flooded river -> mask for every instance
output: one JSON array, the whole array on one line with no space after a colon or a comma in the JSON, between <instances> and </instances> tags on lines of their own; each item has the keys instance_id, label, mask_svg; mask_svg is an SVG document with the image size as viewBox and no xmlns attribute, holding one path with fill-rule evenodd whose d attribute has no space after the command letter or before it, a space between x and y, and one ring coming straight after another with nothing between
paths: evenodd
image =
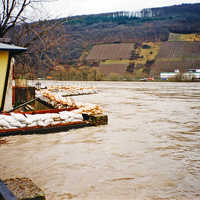
<instances>
[{"instance_id":1,"label":"flooded river","mask_svg":"<svg viewBox=\"0 0 200 200\"><path fill-rule=\"evenodd\" d=\"M94 82L87 85L92 84L99 89L99 94L75 97L73 99L85 102L96 103L102 106L109 118L109 124L105 126L93 127L86 128L53 134L41 135L17 136L7 138L8 144L0 145L0 177L3 179L14 177L29 177L40 187L44 190L48 200L65 200L69 199L80 200L186 200L196 200L200 198L200 83L162 83L132 82Z\"/></svg>"}]
</instances>

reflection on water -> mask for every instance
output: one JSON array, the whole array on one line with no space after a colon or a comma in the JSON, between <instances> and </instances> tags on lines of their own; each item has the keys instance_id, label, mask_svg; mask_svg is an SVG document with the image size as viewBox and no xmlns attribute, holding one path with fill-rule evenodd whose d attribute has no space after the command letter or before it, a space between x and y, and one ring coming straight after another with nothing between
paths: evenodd
<instances>
[{"instance_id":1,"label":"reflection on water","mask_svg":"<svg viewBox=\"0 0 200 200\"><path fill-rule=\"evenodd\" d=\"M200 119L200 83L162 83L108 82L91 82L92 86L96 86L100 90L99 94L85 96L73 97L78 101L96 103L101 105L109 116L109 124L106 126L92 127L53 134L43 135L19 136L10 137L6 138L7 143L0 145L0 177L3 179L13 177L29 177L45 191L48 200L64 200L69 199L84 200L134 200L154 200L175 199L179 200L200 199ZM83 83L71 82L71 84L78 85Z\"/></svg>"}]
</instances>

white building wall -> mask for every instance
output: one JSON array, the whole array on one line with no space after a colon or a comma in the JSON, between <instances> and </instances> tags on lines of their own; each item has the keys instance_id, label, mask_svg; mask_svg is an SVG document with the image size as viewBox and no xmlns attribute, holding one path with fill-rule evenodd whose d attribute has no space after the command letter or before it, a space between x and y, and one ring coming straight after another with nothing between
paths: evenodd
<instances>
[{"instance_id":1,"label":"white building wall","mask_svg":"<svg viewBox=\"0 0 200 200\"><path fill-rule=\"evenodd\" d=\"M178 73L174 72L161 72L160 75L161 80L162 79L166 79L175 77Z\"/></svg>"}]
</instances>

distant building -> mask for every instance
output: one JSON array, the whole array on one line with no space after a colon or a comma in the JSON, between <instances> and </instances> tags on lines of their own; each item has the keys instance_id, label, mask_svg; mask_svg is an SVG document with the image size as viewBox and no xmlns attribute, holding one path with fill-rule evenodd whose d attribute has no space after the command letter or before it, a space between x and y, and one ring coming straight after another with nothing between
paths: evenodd
<instances>
[{"instance_id":1,"label":"distant building","mask_svg":"<svg viewBox=\"0 0 200 200\"><path fill-rule=\"evenodd\" d=\"M200 79L200 69L189 69L187 72L183 73L183 79L189 80L196 79Z\"/></svg>"},{"instance_id":2,"label":"distant building","mask_svg":"<svg viewBox=\"0 0 200 200\"><path fill-rule=\"evenodd\" d=\"M178 74L180 72L161 72L160 74L160 78L163 80L168 80L170 78L175 78Z\"/></svg>"},{"instance_id":3,"label":"distant building","mask_svg":"<svg viewBox=\"0 0 200 200\"><path fill-rule=\"evenodd\" d=\"M187 71L181 74L183 80L189 80L196 79L200 79L200 69L188 69ZM181 73L180 72L177 68L176 70L173 71L175 72L161 72L160 74L160 78L163 80L167 80L171 78L174 78Z\"/></svg>"}]
</instances>

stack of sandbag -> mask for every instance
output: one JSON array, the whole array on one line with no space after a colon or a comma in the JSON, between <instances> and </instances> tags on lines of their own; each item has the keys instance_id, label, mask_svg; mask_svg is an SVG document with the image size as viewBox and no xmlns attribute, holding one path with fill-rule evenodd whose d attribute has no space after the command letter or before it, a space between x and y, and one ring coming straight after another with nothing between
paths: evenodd
<instances>
[{"instance_id":1,"label":"stack of sandbag","mask_svg":"<svg viewBox=\"0 0 200 200\"><path fill-rule=\"evenodd\" d=\"M83 103L77 102L76 105L78 109L73 110L74 113L85 114L91 115L95 115L102 114L103 112L102 108L99 106L95 104L85 103Z\"/></svg>"},{"instance_id":2,"label":"stack of sandbag","mask_svg":"<svg viewBox=\"0 0 200 200\"><path fill-rule=\"evenodd\" d=\"M64 97L59 93L52 94L51 92L46 91L42 90L40 94L37 94L38 97L41 98L41 96L47 98L49 104L50 104L55 108L64 108L69 107L76 108L76 107L75 103L73 99L69 97Z\"/></svg>"},{"instance_id":3,"label":"stack of sandbag","mask_svg":"<svg viewBox=\"0 0 200 200\"><path fill-rule=\"evenodd\" d=\"M83 121L83 119L82 114L66 111L61 111L63 112L55 113L35 114L24 114L26 115L19 113L12 113L9 115L5 115L1 114L0 117L0 129L13 129L29 127L42 126L42 127L54 125L62 123L65 123Z\"/></svg>"},{"instance_id":4,"label":"stack of sandbag","mask_svg":"<svg viewBox=\"0 0 200 200\"><path fill-rule=\"evenodd\" d=\"M91 115L102 114L103 112L102 108L100 108L100 106L93 104L86 103L76 102L75 101L73 98L69 97L64 97L59 93L54 94L54 95L49 91L46 90L44 91L45 90L41 91L41 94L49 100L51 105L55 108L61 108L70 107L78 109L73 111L80 114L86 114L84 113Z\"/></svg>"}]
</instances>

